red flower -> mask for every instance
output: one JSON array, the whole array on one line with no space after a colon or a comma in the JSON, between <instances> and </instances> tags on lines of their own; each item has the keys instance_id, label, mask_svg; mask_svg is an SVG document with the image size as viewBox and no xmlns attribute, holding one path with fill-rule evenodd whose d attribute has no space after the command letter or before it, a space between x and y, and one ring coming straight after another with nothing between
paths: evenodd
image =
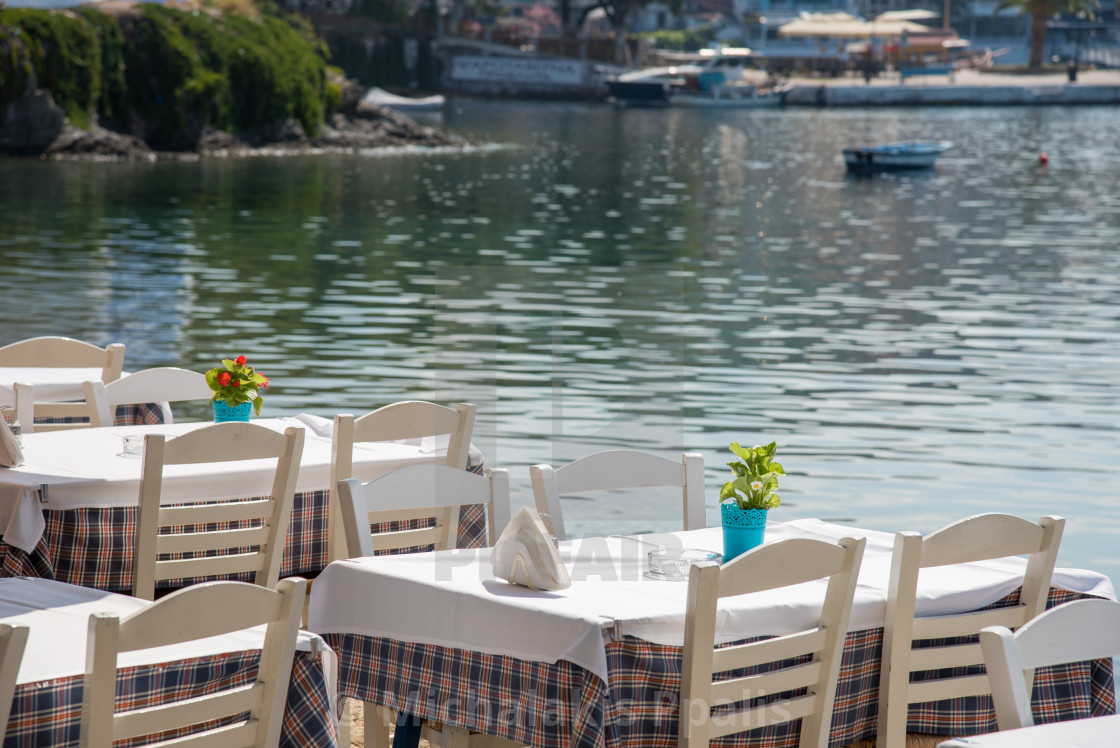
<instances>
[{"instance_id":1,"label":"red flower","mask_svg":"<svg viewBox=\"0 0 1120 748\"><path fill-rule=\"evenodd\" d=\"M218 375L218 383L223 386L227 386L230 382L231 376L228 372L223 372Z\"/></svg>"},{"instance_id":2,"label":"red flower","mask_svg":"<svg viewBox=\"0 0 1120 748\"><path fill-rule=\"evenodd\" d=\"M235 379L230 382L232 387L236 388L241 386L241 384L239 380Z\"/></svg>"},{"instance_id":3,"label":"red flower","mask_svg":"<svg viewBox=\"0 0 1120 748\"><path fill-rule=\"evenodd\" d=\"M246 358L244 355L240 355L235 361L235 363L239 365L243 365L246 364Z\"/></svg>"},{"instance_id":4,"label":"red flower","mask_svg":"<svg viewBox=\"0 0 1120 748\"><path fill-rule=\"evenodd\" d=\"M267 389L269 385L269 380L267 376L262 375L263 379L263 381L260 385L260 389Z\"/></svg>"}]
</instances>

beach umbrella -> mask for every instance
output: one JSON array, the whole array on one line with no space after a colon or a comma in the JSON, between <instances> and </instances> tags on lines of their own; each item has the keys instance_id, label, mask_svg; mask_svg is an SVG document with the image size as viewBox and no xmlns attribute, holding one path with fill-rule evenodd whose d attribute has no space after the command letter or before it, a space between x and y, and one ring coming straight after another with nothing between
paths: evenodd
<instances>
[{"instance_id":1,"label":"beach umbrella","mask_svg":"<svg viewBox=\"0 0 1120 748\"><path fill-rule=\"evenodd\" d=\"M911 9L907 10L886 11L875 18L875 22L888 21L915 21L928 20L940 17L940 13L924 9Z\"/></svg>"},{"instance_id":2,"label":"beach umbrella","mask_svg":"<svg viewBox=\"0 0 1120 748\"><path fill-rule=\"evenodd\" d=\"M898 37L905 33L929 31L928 27L906 20L889 20L869 22L839 11L838 13L808 13L778 29L779 35L790 37L859 38L884 37Z\"/></svg>"}]
</instances>

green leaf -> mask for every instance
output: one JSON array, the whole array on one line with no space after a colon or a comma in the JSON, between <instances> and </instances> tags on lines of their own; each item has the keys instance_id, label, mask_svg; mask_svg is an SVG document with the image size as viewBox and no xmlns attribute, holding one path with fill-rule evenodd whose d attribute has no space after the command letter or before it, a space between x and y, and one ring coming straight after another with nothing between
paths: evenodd
<instances>
[{"instance_id":1,"label":"green leaf","mask_svg":"<svg viewBox=\"0 0 1120 748\"><path fill-rule=\"evenodd\" d=\"M751 450L742 448L738 442L732 442L729 447L730 451L745 461L749 461L753 455Z\"/></svg>"},{"instance_id":2,"label":"green leaf","mask_svg":"<svg viewBox=\"0 0 1120 748\"><path fill-rule=\"evenodd\" d=\"M263 398L257 396L253 401L253 407L256 415L259 416L263 405Z\"/></svg>"}]
</instances>

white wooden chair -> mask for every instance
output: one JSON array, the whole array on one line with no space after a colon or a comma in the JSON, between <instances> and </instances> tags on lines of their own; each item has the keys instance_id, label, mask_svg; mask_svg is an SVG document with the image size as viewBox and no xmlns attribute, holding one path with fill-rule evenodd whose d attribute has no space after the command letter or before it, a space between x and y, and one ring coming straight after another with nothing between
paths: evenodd
<instances>
[{"instance_id":1,"label":"white wooden chair","mask_svg":"<svg viewBox=\"0 0 1120 748\"><path fill-rule=\"evenodd\" d=\"M26 625L10 624L0 624L0 731L4 730L7 725L15 691L17 678L28 637L29 629Z\"/></svg>"},{"instance_id":2,"label":"white wooden chair","mask_svg":"<svg viewBox=\"0 0 1120 748\"><path fill-rule=\"evenodd\" d=\"M80 428L88 428L90 424L86 422L36 423L34 419L81 419L87 416L87 407L84 401L63 403L47 401L36 401L35 388L33 384L16 382L9 388L0 386L0 410L9 409L8 417L13 423L19 420L24 434Z\"/></svg>"},{"instance_id":3,"label":"white wooden chair","mask_svg":"<svg viewBox=\"0 0 1120 748\"><path fill-rule=\"evenodd\" d=\"M125 349L124 344L112 344L104 348L78 340L62 337L38 337L12 343L0 348L0 367L83 368L101 368L101 380L109 383L120 378L123 370ZM22 394L17 393L16 414L25 433L87 427L85 423L34 424L34 418L83 418L87 416L86 402L59 403L35 400L33 385L22 384Z\"/></svg>"},{"instance_id":4,"label":"white wooden chair","mask_svg":"<svg viewBox=\"0 0 1120 748\"><path fill-rule=\"evenodd\" d=\"M679 462L648 453L631 450L611 450L586 456L556 469L544 464L532 466L530 471L536 507L539 513L548 515L552 533L561 540L567 539L560 497L566 495L609 490L672 486L680 486L683 491L683 530L699 529L706 527L704 492L704 463L701 454L685 453Z\"/></svg>"},{"instance_id":5,"label":"white wooden chair","mask_svg":"<svg viewBox=\"0 0 1120 748\"><path fill-rule=\"evenodd\" d=\"M71 338L50 336L27 339L0 347L0 367L84 368L102 367L101 381L112 382L119 378L123 370L125 348L124 344L112 344L104 348Z\"/></svg>"},{"instance_id":6,"label":"white wooden chair","mask_svg":"<svg viewBox=\"0 0 1120 748\"><path fill-rule=\"evenodd\" d=\"M289 427L283 434L252 423L232 422L205 427L166 441L163 435L146 434L135 537L132 595L153 600L156 581L252 572L258 585L269 587L277 584L304 441L304 429ZM271 494L266 498L217 502L207 500L205 495L196 497L192 502L161 505L163 466L274 458L277 462ZM205 524L248 521L256 526L241 529L206 531ZM200 526L193 530L160 535L160 527ZM187 553L192 557L159 561L159 553ZM207 551L224 551L226 555L198 556Z\"/></svg>"},{"instance_id":7,"label":"white wooden chair","mask_svg":"<svg viewBox=\"0 0 1120 748\"><path fill-rule=\"evenodd\" d=\"M904 745L909 704L991 693L988 675L971 675L910 682L911 673L984 664L979 644L970 644L912 648L913 641L978 635L982 628L995 625L1017 628L1044 611L1065 520L1059 517L1045 516L1035 523L1005 514L981 514L955 522L923 538L916 532L900 532L895 537L886 611L878 718L877 748L893 748ZM920 569L1022 555L1028 556L1018 605L957 615L914 618Z\"/></svg>"},{"instance_id":8,"label":"white wooden chair","mask_svg":"<svg viewBox=\"0 0 1120 748\"><path fill-rule=\"evenodd\" d=\"M13 423L19 422L25 433L34 433L34 388L31 384L17 382L10 385L0 384L0 413Z\"/></svg>"},{"instance_id":9,"label":"white wooden chair","mask_svg":"<svg viewBox=\"0 0 1120 748\"><path fill-rule=\"evenodd\" d=\"M980 643L991 687L998 725L1001 731L1034 725L1030 702L1035 668L1083 661L1120 655L1120 603L1109 600L1078 600L1061 605L1044 612L1014 632L1004 626L987 627L980 632Z\"/></svg>"},{"instance_id":10,"label":"white wooden chair","mask_svg":"<svg viewBox=\"0 0 1120 748\"><path fill-rule=\"evenodd\" d=\"M451 514L453 521L446 524L441 518L447 515L444 508L483 503L487 508L489 541L492 546L510 520L510 499L508 473L505 469L490 469L484 477L447 465L421 464L399 469L366 484L354 479L340 481L337 485L342 510L348 557L372 556L376 552L392 552L411 547L433 544L436 550L454 549L457 529L457 512ZM372 533L370 525L392 521L404 521L436 516L436 525L428 528Z\"/></svg>"},{"instance_id":11,"label":"white wooden chair","mask_svg":"<svg viewBox=\"0 0 1120 748\"><path fill-rule=\"evenodd\" d=\"M335 488L339 482L353 477L353 450L356 443L390 441L447 435L449 440L444 464L462 470L467 468L470 444L477 407L469 403L461 403L452 408L421 401L404 401L388 405L357 418L349 414L335 415L332 436L332 454L329 486ZM348 557L347 545L339 502L332 496L330 503L329 540L332 560ZM458 507L444 509L441 520L445 525L458 524Z\"/></svg>"},{"instance_id":12,"label":"white wooden chair","mask_svg":"<svg viewBox=\"0 0 1120 748\"><path fill-rule=\"evenodd\" d=\"M348 556L354 558L433 544L436 550L453 549L457 535L458 510L462 505L482 504L486 505L489 544L494 544L510 520L510 499L508 473L505 469L490 469L484 477L455 466L432 464L420 464L399 469L365 484L353 478L336 483ZM516 744L449 726L432 726L425 724L421 733L430 741L444 748L456 748L470 746L512 746ZM387 724L392 718L387 709L366 701L363 705L367 748L380 748L389 746ZM436 517L436 525L428 528L371 534L371 524L424 518Z\"/></svg>"},{"instance_id":13,"label":"white wooden chair","mask_svg":"<svg viewBox=\"0 0 1120 748\"><path fill-rule=\"evenodd\" d=\"M164 367L139 371L107 384L101 381L87 381L82 384L91 427L113 426L114 416L116 406L158 402L177 402L195 400L209 400L213 394L203 374L178 368Z\"/></svg>"},{"instance_id":14,"label":"white wooden chair","mask_svg":"<svg viewBox=\"0 0 1120 748\"><path fill-rule=\"evenodd\" d=\"M712 739L750 729L801 719L800 748L827 748L839 672L865 539L848 537L835 544L806 538L791 539L756 548L722 566L707 561L690 569L681 678L678 745L682 748L706 748ZM799 584L824 578L828 579L818 623L808 630L746 644L714 647L719 599ZM812 656L808 662L755 675L715 679L721 673L806 655ZM762 695L803 689L806 694L755 707L726 710L729 705ZM726 708L712 717L713 706Z\"/></svg>"},{"instance_id":15,"label":"white wooden chair","mask_svg":"<svg viewBox=\"0 0 1120 748\"><path fill-rule=\"evenodd\" d=\"M275 590L239 582L211 582L180 590L124 618L105 613L90 616L79 740L80 748L111 748L113 741L157 735L164 731L248 713L247 721L194 733L182 744L236 747L273 748L279 744L306 582L298 577L279 581ZM262 625L267 625L257 677L255 683L148 708L115 712L118 654L187 642Z\"/></svg>"}]
</instances>

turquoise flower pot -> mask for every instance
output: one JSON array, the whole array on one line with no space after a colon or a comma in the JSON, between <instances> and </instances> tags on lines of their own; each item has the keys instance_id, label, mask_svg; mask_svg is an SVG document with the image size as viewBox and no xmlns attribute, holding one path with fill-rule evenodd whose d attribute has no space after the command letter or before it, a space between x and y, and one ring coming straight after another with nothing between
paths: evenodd
<instances>
[{"instance_id":1,"label":"turquoise flower pot","mask_svg":"<svg viewBox=\"0 0 1120 748\"><path fill-rule=\"evenodd\" d=\"M720 503L724 547L723 562L725 563L763 543L768 513L766 509L740 509L735 499L728 499Z\"/></svg>"},{"instance_id":2,"label":"turquoise flower pot","mask_svg":"<svg viewBox=\"0 0 1120 748\"><path fill-rule=\"evenodd\" d=\"M228 422L249 422L252 408L252 403L248 402L233 406L229 406L222 400L215 400L212 403L215 423Z\"/></svg>"}]
</instances>

